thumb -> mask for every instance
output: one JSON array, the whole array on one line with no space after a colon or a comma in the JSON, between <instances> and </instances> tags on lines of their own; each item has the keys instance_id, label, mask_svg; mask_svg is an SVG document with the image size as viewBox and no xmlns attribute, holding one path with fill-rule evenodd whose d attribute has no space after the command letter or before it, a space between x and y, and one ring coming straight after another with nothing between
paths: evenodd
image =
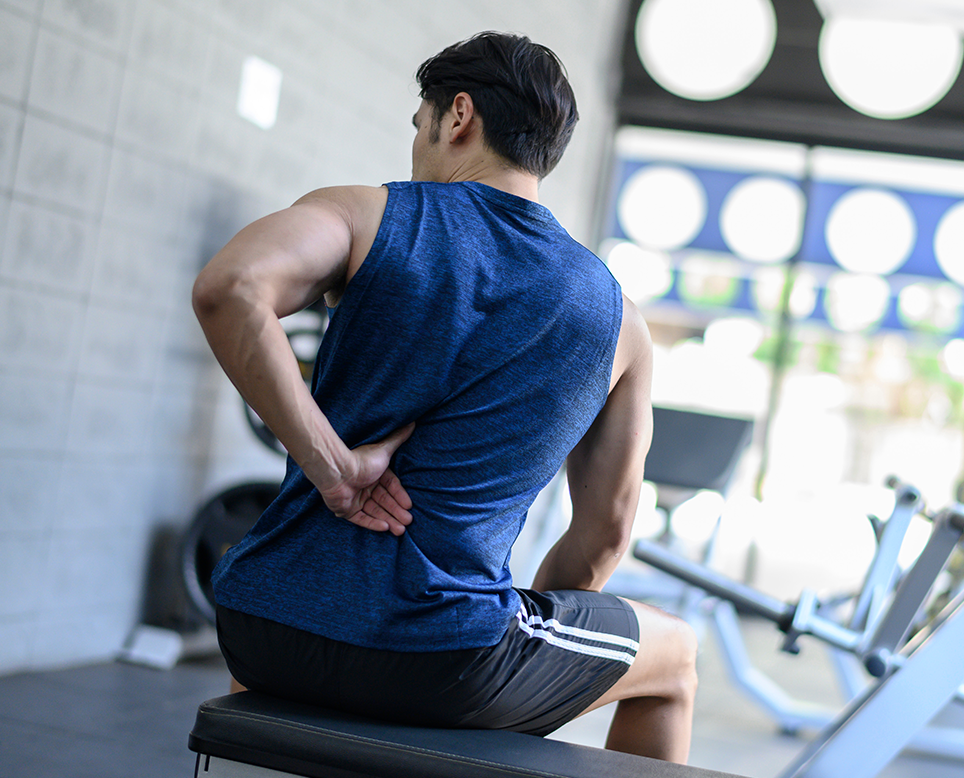
<instances>
[{"instance_id":1,"label":"thumb","mask_svg":"<svg viewBox=\"0 0 964 778\"><path fill-rule=\"evenodd\" d=\"M416 426L414 422L400 428L387 437L382 441L382 445L392 454L411 436Z\"/></svg>"}]
</instances>

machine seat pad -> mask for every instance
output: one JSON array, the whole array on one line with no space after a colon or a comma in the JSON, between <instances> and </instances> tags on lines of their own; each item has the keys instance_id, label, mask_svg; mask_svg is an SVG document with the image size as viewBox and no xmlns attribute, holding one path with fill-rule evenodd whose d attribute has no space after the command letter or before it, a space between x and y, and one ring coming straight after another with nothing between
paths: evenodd
<instances>
[{"instance_id":1,"label":"machine seat pad","mask_svg":"<svg viewBox=\"0 0 964 778\"><path fill-rule=\"evenodd\" d=\"M283 700L251 691L211 699L200 705L188 747L197 753L314 778L353 778L358 776L403 778L599 778L728 778L721 773L506 731L421 728L382 722Z\"/></svg>"}]
</instances>

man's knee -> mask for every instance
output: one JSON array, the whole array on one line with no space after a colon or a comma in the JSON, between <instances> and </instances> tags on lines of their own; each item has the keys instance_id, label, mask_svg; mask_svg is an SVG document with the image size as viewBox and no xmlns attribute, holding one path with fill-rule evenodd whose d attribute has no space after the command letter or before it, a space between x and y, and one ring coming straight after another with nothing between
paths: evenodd
<instances>
[{"instance_id":1,"label":"man's knee","mask_svg":"<svg viewBox=\"0 0 964 778\"><path fill-rule=\"evenodd\" d=\"M672 617L676 622L675 626L678 634L678 646L679 657L678 680L680 692L682 696L691 698L695 697L698 683L697 664L698 648L698 638L693 628L685 621L676 617Z\"/></svg>"},{"instance_id":2,"label":"man's knee","mask_svg":"<svg viewBox=\"0 0 964 778\"><path fill-rule=\"evenodd\" d=\"M698 681L697 670L698 641L695 630L684 620L655 607L632 603L640 622L640 651L647 655L643 665L656 670L659 685L664 687L664 695L694 698Z\"/></svg>"}]
</instances>

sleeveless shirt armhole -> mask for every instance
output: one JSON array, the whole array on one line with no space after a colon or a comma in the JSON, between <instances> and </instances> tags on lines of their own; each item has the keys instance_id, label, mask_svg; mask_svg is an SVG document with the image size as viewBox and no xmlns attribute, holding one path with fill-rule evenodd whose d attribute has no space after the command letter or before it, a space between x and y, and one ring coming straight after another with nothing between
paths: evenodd
<instances>
[{"instance_id":1,"label":"sleeveless shirt armhole","mask_svg":"<svg viewBox=\"0 0 964 778\"><path fill-rule=\"evenodd\" d=\"M354 311L370 283L376 268L385 255L384 246L390 239L389 234L392 228L392 217L396 208L398 199L392 184L384 184L388 194L385 208L373 243L360 267L346 287L337 307L333 309L332 317L338 317L344 325L350 321ZM334 336L333 328L329 326L329 332Z\"/></svg>"},{"instance_id":2,"label":"sleeveless shirt armhole","mask_svg":"<svg viewBox=\"0 0 964 778\"><path fill-rule=\"evenodd\" d=\"M398 202L398 196L392 184L383 184L387 190L387 198L385 208L374 239L369 251L355 275L346 287L344 297L348 296L353 287L366 287L375 268L384 255L384 246L389 241L393 216ZM356 284L356 280L362 283Z\"/></svg>"},{"instance_id":3,"label":"sleeveless shirt armhole","mask_svg":"<svg viewBox=\"0 0 964 778\"><path fill-rule=\"evenodd\" d=\"M592 359L600 361L605 357L607 366L604 384L606 391L601 399L599 410L608 398L608 388L611 381L613 364L621 326L623 311L623 302L621 288L614 279L612 284L613 304L613 309L610 330L610 336L609 340L601 343ZM592 379L592 374L587 374L583 381L583 387Z\"/></svg>"}]
</instances>

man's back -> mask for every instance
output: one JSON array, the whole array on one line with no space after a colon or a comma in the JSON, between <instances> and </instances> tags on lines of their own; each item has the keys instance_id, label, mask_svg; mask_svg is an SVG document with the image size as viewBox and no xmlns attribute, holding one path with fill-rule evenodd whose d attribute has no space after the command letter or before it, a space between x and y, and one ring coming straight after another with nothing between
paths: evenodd
<instances>
[{"instance_id":1,"label":"man's back","mask_svg":"<svg viewBox=\"0 0 964 778\"><path fill-rule=\"evenodd\" d=\"M509 551L524 521L526 509L588 428L606 399L623 306L618 287L599 259L573 241L542 206L481 184L393 184L375 243L343 294L321 349L312 393L348 447L374 442L414 420L417 429L398 452L393 468L412 498L413 523L402 537L370 532L333 516L299 469L291 469L280 498L244 543L231 552L215 578L220 603L351 644L396 650L448 650L488 646L499 639L519 605L507 569Z\"/></svg>"}]
</instances>

